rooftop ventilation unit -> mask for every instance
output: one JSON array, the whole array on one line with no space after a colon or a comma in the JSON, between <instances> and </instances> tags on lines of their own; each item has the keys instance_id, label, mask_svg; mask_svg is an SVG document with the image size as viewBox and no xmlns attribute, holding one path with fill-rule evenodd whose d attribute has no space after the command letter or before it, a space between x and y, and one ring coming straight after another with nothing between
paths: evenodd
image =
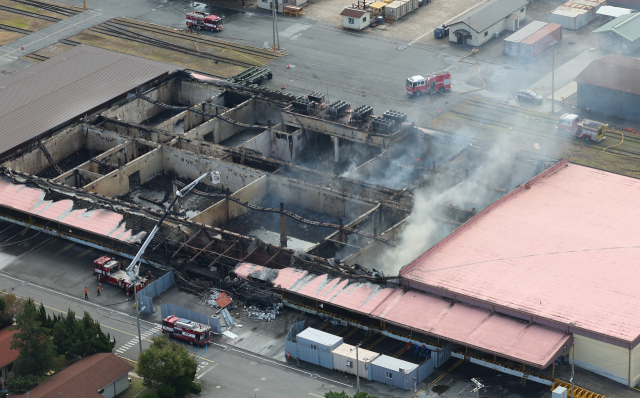
<instances>
[{"instance_id":1,"label":"rooftop ventilation unit","mask_svg":"<svg viewBox=\"0 0 640 398\"><path fill-rule=\"evenodd\" d=\"M383 115L384 118L390 119L395 121L400 124L407 120L407 114L403 112L394 111L392 110L387 110Z\"/></svg>"},{"instance_id":2,"label":"rooftop ventilation unit","mask_svg":"<svg viewBox=\"0 0 640 398\"><path fill-rule=\"evenodd\" d=\"M390 119L384 118L377 118L372 121L372 127L374 131L381 133L389 133L392 129L395 124L395 121Z\"/></svg>"},{"instance_id":3,"label":"rooftop ventilation unit","mask_svg":"<svg viewBox=\"0 0 640 398\"><path fill-rule=\"evenodd\" d=\"M324 99L325 95L317 92L313 92L309 94L308 97L309 100L320 104L324 102Z\"/></svg>"},{"instance_id":4,"label":"rooftop ventilation unit","mask_svg":"<svg viewBox=\"0 0 640 398\"><path fill-rule=\"evenodd\" d=\"M345 114L347 110L348 110L350 106L347 102L339 100L331 104L327 109L327 116L332 116L337 118Z\"/></svg>"},{"instance_id":5,"label":"rooftop ventilation unit","mask_svg":"<svg viewBox=\"0 0 640 398\"><path fill-rule=\"evenodd\" d=\"M293 101L292 104L293 109L295 112L303 114L308 115L312 112L316 105L316 103L315 102L308 99L302 98L298 98Z\"/></svg>"},{"instance_id":6,"label":"rooftop ventilation unit","mask_svg":"<svg viewBox=\"0 0 640 398\"><path fill-rule=\"evenodd\" d=\"M373 108L370 106L366 105L362 105L354 110L351 115L351 119L354 121L364 121L373 114Z\"/></svg>"}]
</instances>

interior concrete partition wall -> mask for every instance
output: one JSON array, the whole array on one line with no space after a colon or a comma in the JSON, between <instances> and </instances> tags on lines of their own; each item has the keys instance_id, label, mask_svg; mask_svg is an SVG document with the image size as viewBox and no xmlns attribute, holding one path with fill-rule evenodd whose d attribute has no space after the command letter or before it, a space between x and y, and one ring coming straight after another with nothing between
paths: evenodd
<instances>
[{"instance_id":1,"label":"interior concrete partition wall","mask_svg":"<svg viewBox=\"0 0 640 398\"><path fill-rule=\"evenodd\" d=\"M220 227L228 223L234 219L251 211L246 207L223 198L223 200L211 206L197 215L191 218L192 221L216 227ZM231 196L247 202L261 201L267 193L267 176L263 175L236 191Z\"/></svg>"},{"instance_id":2,"label":"interior concrete partition wall","mask_svg":"<svg viewBox=\"0 0 640 398\"><path fill-rule=\"evenodd\" d=\"M187 139L180 137L171 142L170 145L175 148L182 150L188 151L206 156L215 158L220 159L230 156L229 154L220 149L221 148L213 144L202 141L194 140Z\"/></svg>"},{"instance_id":3,"label":"interior concrete partition wall","mask_svg":"<svg viewBox=\"0 0 640 398\"><path fill-rule=\"evenodd\" d=\"M83 125L79 125L66 130L42 143L51 156L54 164L72 155L83 148L98 152L102 152L124 143L127 139L115 133L95 128L91 126ZM4 162L3 166L33 175L37 174L51 166L43 152L38 146L15 157Z\"/></svg>"},{"instance_id":4,"label":"interior concrete partition wall","mask_svg":"<svg viewBox=\"0 0 640 398\"><path fill-rule=\"evenodd\" d=\"M372 240L366 244L363 248L347 257L343 261L344 264L351 266L355 264L360 264L369 269L370 264L374 263L382 257L385 251L390 249L392 247L385 243L376 240ZM403 229L407 221L407 217L381 234L379 236L390 240L397 243Z\"/></svg>"},{"instance_id":5,"label":"interior concrete partition wall","mask_svg":"<svg viewBox=\"0 0 640 398\"><path fill-rule=\"evenodd\" d=\"M286 209L287 205L291 205L319 213L328 215L334 218L339 218L345 220L345 223L358 217L375 207L375 203L346 195L328 189L312 186L280 176L274 175L268 175L268 194L275 196L284 203Z\"/></svg>"},{"instance_id":6,"label":"interior concrete partition wall","mask_svg":"<svg viewBox=\"0 0 640 398\"><path fill-rule=\"evenodd\" d=\"M95 173L85 170L76 168L62 175L55 179L55 181L69 186L77 188L81 188L87 184L87 182L93 182L103 177L103 175Z\"/></svg>"},{"instance_id":7,"label":"interior concrete partition wall","mask_svg":"<svg viewBox=\"0 0 640 398\"><path fill-rule=\"evenodd\" d=\"M163 160L163 170L175 173L179 176L190 180L194 180L206 172L216 171L220 171L221 182L214 187L224 190L228 188L232 192L236 191L265 174L256 170L224 162L219 160L209 159L196 154L176 149L172 147L162 146ZM209 179L204 179L203 183L209 185L213 185Z\"/></svg>"},{"instance_id":8,"label":"interior concrete partition wall","mask_svg":"<svg viewBox=\"0 0 640 398\"><path fill-rule=\"evenodd\" d=\"M132 160L134 141L128 141L123 144L119 145L104 152L93 158L97 160L104 160L110 162L109 157L120 152L121 164L125 164L124 159L124 154L129 153L128 161ZM75 170L83 170L102 177L102 175L99 170L99 164L90 160L87 161L55 178L54 181L60 182L67 179L70 175L73 175ZM118 164L118 159L117 157L113 163ZM89 179L89 181L93 181L96 179ZM136 152L136 158L137 156L137 150Z\"/></svg>"},{"instance_id":9,"label":"interior concrete partition wall","mask_svg":"<svg viewBox=\"0 0 640 398\"><path fill-rule=\"evenodd\" d=\"M142 138L145 140L156 143L165 143L175 139L174 135L151 127L130 123L124 123L116 121L112 119L105 119L101 125L105 129L117 132L123 135Z\"/></svg>"},{"instance_id":10,"label":"interior concrete partition wall","mask_svg":"<svg viewBox=\"0 0 640 398\"><path fill-rule=\"evenodd\" d=\"M152 117L166 109L154 104L140 98L134 98L122 105L106 111L101 115L119 120L123 120L135 123L139 123ZM180 84L180 79L175 78L152 90L145 92L143 96L162 103L171 105L179 103L178 89Z\"/></svg>"},{"instance_id":11,"label":"interior concrete partition wall","mask_svg":"<svg viewBox=\"0 0 640 398\"><path fill-rule=\"evenodd\" d=\"M177 87L178 102L187 106L191 106L202 102L210 98L218 96L222 93L221 89L213 85L193 80L179 80Z\"/></svg>"},{"instance_id":12,"label":"interior concrete partition wall","mask_svg":"<svg viewBox=\"0 0 640 398\"><path fill-rule=\"evenodd\" d=\"M152 179L159 174L163 172L163 147L158 147L150 152L130 162L126 165L85 186L83 189L96 193L111 197L121 196L127 194L130 188L130 176L135 173L139 173L136 179L142 185Z\"/></svg>"},{"instance_id":13,"label":"interior concrete partition wall","mask_svg":"<svg viewBox=\"0 0 640 398\"><path fill-rule=\"evenodd\" d=\"M299 129L291 133L284 132L285 127L281 122L270 130L264 132L244 143L240 147L246 148L258 151L265 157L269 157L279 159L285 161L292 161L296 160L305 147L307 143L302 130Z\"/></svg>"},{"instance_id":14,"label":"interior concrete partition wall","mask_svg":"<svg viewBox=\"0 0 640 398\"><path fill-rule=\"evenodd\" d=\"M212 119L212 117L203 115L190 110L186 110L155 126L158 129L171 134L182 134ZM226 112L229 108L224 107L225 99L223 94L219 93L218 95L194 106L193 109L212 114Z\"/></svg>"}]
</instances>

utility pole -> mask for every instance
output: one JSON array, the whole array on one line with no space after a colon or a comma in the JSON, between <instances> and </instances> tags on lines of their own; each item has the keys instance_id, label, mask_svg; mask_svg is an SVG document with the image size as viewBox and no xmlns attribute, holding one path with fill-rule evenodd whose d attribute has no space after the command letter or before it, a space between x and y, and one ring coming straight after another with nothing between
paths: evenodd
<instances>
[{"instance_id":1,"label":"utility pole","mask_svg":"<svg viewBox=\"0 0 640 398\"><path fill-rule=\"evenodd\" d=\"M274 54L276 51L276 24L275 26L276 20L276 6L275 0L271 0L271 2L273 10L272 14L273 14L272 28L273 30L273 46Z\"/></svg>"},{"instance_id":2,"label":"utility pole","mask_svg":"<svg viewBox=\"0 0 640 398\"><path fill-rule=\"evenodd\" d=\"M554 88L554 84L555 64L555 45L559 42L556 41L552 42L552 92L552 114L554 114L554 104L555 106L554 93L555 89Z\"/></svg>"},{"instance_id":3,"label":"utility pole","mask_svg":"<svg viewBox=\"0 0 640 398\"><path fill-rule=\"evenodd\" d=\"M574 396L574 374L575 356L575 342L572 348L572 365L571 378L570 380L571 384L570 397L573 398Z\"/></svg>"},{"instance_id":4,"label":"utility pole","mask_svg":"<svg viewBox=\"0 0 640 398\"><path fill-rule=\"evenodd\" d=\"M359 394L360 390L359 369L359 360L358 347L359 347L361 343L359 343L356 347L356 366L357 384L357 391Z\"/></svg>"},{"instance_id":5,"label":"utility pole","mask_svg":"<svg viewBox=\"0 0 640 398\"><path fill-rule=\"evenodd\" d=\"M277 47L275 48L280 49L279 39L278 24L277 20L278 4L278 0L274 0L275 2L275 30L277 46Z\"/></svg>"}]
</instances>

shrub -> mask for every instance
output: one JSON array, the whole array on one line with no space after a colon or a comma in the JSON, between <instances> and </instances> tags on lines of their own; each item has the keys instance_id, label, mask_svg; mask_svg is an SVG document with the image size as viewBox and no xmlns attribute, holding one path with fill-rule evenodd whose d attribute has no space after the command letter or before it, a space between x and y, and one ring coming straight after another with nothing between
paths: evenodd
<instances>
[{"instance_id":1,"label":"shrub","mask_svg":"<svg viewBox=\"0 0 640 398\"><path fill-rule=\"evenodd\" d=\"M199 384L195 382L192 382L191 387L191 391L198 394L202 391L202 386Z\"/></svg>"},{"instance_id":2,"label":"shrub","mask_svg":"<svg viewBox=\"0 0 640 398\"><path fill-rule=\"evenodd\" d=\"M23 394L30 390L38 385L38 381L36 376L32 375L17 377L6 381L6 388L13 394Z\"/></svg>"},{"instance_id":3,"label":"shrub","mask_svg":"<svg viewBox=\"0 0 640 398\"><path fill-rule=\"evenodd\" d=\"M157 388L157 394L158 398L174 398L175 396L175 389L173 388L168 385L162 385Z\"/></svg>"},{"instance_id":4,"label":"shrub","mask_svg":"<svg viewBox=\"0 0 640 398\"><path fill-rule=\"evenodd\" d=\"M143 394L142 398L159 398L158 395L157 395L153 393L148 393L144 395Z\"/></svg>"}]
</instances>

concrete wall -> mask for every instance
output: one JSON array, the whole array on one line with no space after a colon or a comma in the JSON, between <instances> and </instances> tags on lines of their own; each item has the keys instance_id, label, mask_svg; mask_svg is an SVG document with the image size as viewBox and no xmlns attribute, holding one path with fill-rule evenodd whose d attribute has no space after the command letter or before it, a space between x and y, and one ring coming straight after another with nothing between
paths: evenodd
<instances>
[{"instance_id":1,"label":"concrete wall","mask_svg":"<svg viewBox=\"0 0 640 398\"><path fill-rule=\"evenodd\" d=\"M180 113L154 127L172 134L182 134L203 123L212 119L212 117L205 116L188 110ZM198 104L194 106L194 108L203 112L215 114L217 108L219 113L223 113L229 109L224 107L224 96L220 94L214 98Z\"/></svg>"},{"instance_id":2,"label":"concrete wall","mask_svg":"<svg viewBox=\"0 0 640 398\"><path fill-rule=\"evenodd\" d=\"M86 185L90 182L93 182L103 177L103 175L85 170L79 169L75 169L55 179L55 181L73 187L77 188L81 188Z\"/></svg>"},{"instance_id":3,"label":"concrete wall","mask_svg":"<svg viewBox=\"0 0 640 398\"><path fill-rule=\"evenodd\" d=\"M244 127L234 125L215 118L196 127L184 134L184 138L195 139L205 141L204 136L213 132L213 141L216 145L243 130ZM254 124L256 120L255 104L252 98L223 113L223 115L234 120L247 124Z\"/></svg>"},{"instance_id":4,"label":"concrete wall","mask_svg":"<svg viewBox=\"0 0 640 398\"><path fill-rule=\"evenodd\" d=\"M223 158L229 155L218 147L210 143L200 141L181 138L182 139L176 140L172 143L172 146L179 149L188 151L207 156L217 158Z\"/></svg>"},{"instance_id":5,"label":"concrete wall","mask_svg":"<svg viewBox=\"0 0 640 398\"><path fill-rule=\"evenodd\" d=\"M114 131L124 135L127 135L133 137L138 137L154 143L163 143L168 142L174 139L174 135L151 128L139 125L124 123L117 123L116 121L106 120L102 125L105 129Z\"/></svg>"},{"instance_id":6,"label":"concrete wall","mask_svg":"<svg viewBox=\"0 0 640 398\"><path fill-rule=\"evenodd\" d=\"M576 365L583 368L624 384L628 384L629 364L629 350L625 348L599 341L586 337L574 334L574 344ZM569 357L571 361L571 355Z\"/></svg>"},{"instance_id":7,"label":"concrete wall","mask_svg":"<svg viewBox=\"0 0 640 398\"><path fill-rule=\"evenodd\" d=\"M638 345L632 349L631 364L631 386L634 387L640 382L640 345Z\"/></svg>"},{"instance_id":8,"label":"concrete wall","mask_svg":"<svg viewBox=\"0 0 640 398\"><path fill-rule=\"evenodd\" d=\"M202 82L185 80L179 82L177 89L178 102L186 106L191 106L202 102L210 98L220 95L222 91L216 87Z\"/></svg>"},{"instance_id":9,"label":"concrete wall","mask_svg":"<svg viewBox=\"0 0 640 398\"><path fill-rule=\"evenodd\" d=\"M304 209L310 210L328 215L334 218L341 218L345 220L353 220L376 206L372 203L359 199L345 196L331 190L307 186L284 177L269 175L268 186L269 194L277 195L285 204L285 209L287 204L297 206Z\"/></svg>"},{"instance_id":10,"label":"concrete wall","mask_svg":"<svg viewBox=\"0 0 640 398\"><path fill-rule=\"evenodd\" d=\"M359 251L347 257L342 262L347 265L362 264L365 266L374 262L381 258L384 252L390 248L388 244L374 240L367 244ZM395 242L397 243L403 228L408 219L405 219L382 233L380 236Z\"/></svg>"},{"instance_id":11,"label":"concrete wall","mask_svg":"<svg viewBox=\"0 0 640 398\"><path fill-rule=\"evenodd\" d=\"M129 193L129 177L134 173L139 172L140 185L152 179L159 174L163 172L163 148L158 148L134 160L120 169L114 171L94 182L85 186L84 189L93 192L112 197L120 196Z\"/></svg>"},{"instance_id":12,"label":"concrete wall","mask_svg":"<svg viewBox=\"0 0 640 398\"><path fill-rule=\"evenodd\" d=\"M307 142L304 137L302 130L298 130L290 134L284 132L284 126L280 123L269 131L266 131L241 145L240 147L246 148L258 151L265 157L270 157L286 161L294 161L306 147Z\"/></svg>"},{"instance_id":13,"label":"concrete wall","mask_svg":"<svg viewBox=\"0 0 640 398\"><path fill-rule=\"evenodd\" d=\"M191 218L192 221L216 227L220 227L226 224L230 221L250 211L250 209L225 199L213 205L197 215ZM267 176L262 176L251 182L246 186L233 193L232 196L248 202L256 201L261 201L267 193Z\"/></svg>"},{"instance_id":14,"label":"concrete wall","mask_svg":"<svg viewBox=\"0 0 640 398\"><path fill-rule=\"evenodd\" d=\"M145 120L148 119L165 110L166 109L139 98L136 98L120 106L110 109L103 113L104 116L136 123L140 123ZM170 81L154 90L144 93L145 97L167 104L173 104L177 102L178 96L178 90L180 83L179 79L174 79Z\"/></svg>"},{"instance_id":15,"label":"concrete wall","mask_svg":"<svg viewBox=\"0 0 640 398\"><path fill-rule=\"evenodd\" d=\"M96 152L96 153L105 151L124 143L127 139L115 133L86 126L76 126L43 142L43 144L53 159L54 164L72 155L81 149L86 148ZM3 166L34 175L39 173L51 165L39 147L37 147L11 160L6 161Z\"/></svg>"}]
</instances>

